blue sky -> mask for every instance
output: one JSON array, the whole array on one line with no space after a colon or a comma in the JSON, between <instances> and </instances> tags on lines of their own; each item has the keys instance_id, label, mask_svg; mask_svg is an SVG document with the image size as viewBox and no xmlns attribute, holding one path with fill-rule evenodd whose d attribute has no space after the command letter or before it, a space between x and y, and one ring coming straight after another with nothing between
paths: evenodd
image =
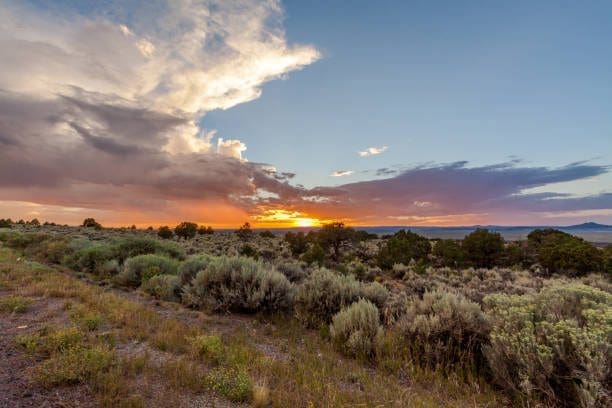
<instances>
[{"instance_id":1,"label":"blue sky","mask_svg":"<svg viewBox=\"0 0 612 408\"><path fill-rule=\"evenodd\" d=\"M91 215L106 225L158 225L189 221L229 228L249 221L258 226L304 226L339 220L356 225L573 224L592 220L612 225L612 1L462 1L132 0L83 1L5 0L0 3L0 161L0 216L77 223Z\"/></svg>"},{"instance_id":2,"label":"blue sky","mask_svg":"<svg viewBox=\"0 0 612 408\"><path fill-rule=\"evenodd\" d=\"M612 3L547 1L505 2L350 1L285 1L285 27L289 41L312 44L322 51L323 58L302 71L291 73L287 80L268 82L260 99L227 110L210 112L203 118L203 124L219 130L219 134L245 141L249 160L271 162L281 169L297 172L296 180L309 186L339 183L328 175L336 170L355 170L354 175L341 181L367 178L360 171L395 165L409 166L426 162L442 163L465 159L474 165L496 163L518 158L530 165L560 166L583 160L612 164L612 54L610 48L612 37ZM387 145L390 149L378 156L359 158L357 151L369 146ZM612 178L602 175L597 183L589 183L588 189L612 187ZM570 188L579 193L580 184Z\"/></svg>"}]
</instances>

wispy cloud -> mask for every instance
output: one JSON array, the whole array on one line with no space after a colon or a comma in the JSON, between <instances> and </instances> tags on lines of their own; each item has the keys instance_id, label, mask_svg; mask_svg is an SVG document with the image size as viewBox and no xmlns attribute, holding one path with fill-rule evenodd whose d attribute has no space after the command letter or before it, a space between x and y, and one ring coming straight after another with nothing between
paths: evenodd
<instances>
[{"instance_id":1,"label":"wispy cloud","mask_svg":"<svg viewBox=\"0 0 612 408\"><path fill-rule=\"evenodd\" d=\"M351 170L338 170L336 171L335 171L329 176L334 177L340 177L349 176L353 174L355 172Z\"/></svg>"},{"instance_id":2,"label":"wispy cloud","mask_svg":"<svg viewBox=\"0 0 612 408\"><path fill-rule=\"evenodd\" d=\"M386 146L381 146L379 147L370 147L366 149L363 151L359 151L358 153L360 157L364 157L381 154L382 153L388 149L388 147Z\"/></svg>"}]
</instances>

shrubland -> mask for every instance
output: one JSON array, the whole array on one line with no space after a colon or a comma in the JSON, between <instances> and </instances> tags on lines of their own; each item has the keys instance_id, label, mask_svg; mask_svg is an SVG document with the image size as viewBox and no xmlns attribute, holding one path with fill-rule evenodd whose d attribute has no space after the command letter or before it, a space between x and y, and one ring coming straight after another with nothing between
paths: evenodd
<instances>
[{"instance_id":1,"label":"shrubland","mask_svg":"<svg viewBox=\"0 0 612 408\"><path fill-rule=\"evenodd\" d=\"M611 247L599 248L579 238L555 230L536 230L524 241L508 243L490 231L478 229L461 240L429 240L407 230L381 240L335 222L319 231L290 233L282 237L270 233L256 234L246 225L234 233L209 232L163 237L155 231L112 230L87 226L74 229L16 224L0 232L2 245L32 260L127 290L137 290L152 297L206 313L237 313L270 323L282 321L292 329L283 335L318 338L319 349L355 360L355 364L399 381L409 376L439 375L494 390L507 405L606 406L610 404L612 324ZM89 330L96 330L104 320L102 312L73 312L79 328L69 332L22 339L23 345L53 358L38 370L46 384L93 380L87 370L107 372L116 360L111 346L93 341L88 347L59 355L56 344L89 342ZM212 366L192 388L211 390L233 401L287 400L258 383L243 363L242 351L230 350L218 334L191 335L179 349ZM0 315L26 311L31 303L16 296L0 301ZM307 347L300 355L305 361L321 352ZM73 368L76 361L85 362L82 373ZM68 373L61 373L60 365L68 367Z\"/></svg>"}]
</instances>

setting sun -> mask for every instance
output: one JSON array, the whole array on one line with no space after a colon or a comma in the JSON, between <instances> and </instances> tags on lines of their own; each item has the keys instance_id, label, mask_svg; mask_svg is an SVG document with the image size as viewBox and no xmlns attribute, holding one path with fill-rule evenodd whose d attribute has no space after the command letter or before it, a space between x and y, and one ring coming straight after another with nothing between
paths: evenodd
<instances>
[{"instance_id":1,"label":"setting sun","mask_svg":"<svg viewBox=\"0 0 612 408\"><path fill-rule=\"evenodd\" d=\"M319 220L311 218L297 218L294 220L295 226L300 227L311 227L318 226L321 224Z\"/></svg>"}]
</instances>

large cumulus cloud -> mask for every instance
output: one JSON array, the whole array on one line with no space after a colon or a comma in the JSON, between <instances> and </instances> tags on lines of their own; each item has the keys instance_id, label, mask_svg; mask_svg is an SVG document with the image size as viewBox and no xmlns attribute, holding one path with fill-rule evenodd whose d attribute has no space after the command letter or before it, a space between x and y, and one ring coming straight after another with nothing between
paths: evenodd
<instances>
[{"instance_id":1,"label":"large cumulus cloud","mask_svg":"<svg viewBox=\"0 0 612 408\"><path fill-rule=\"evenodd\" d=\"M181 200L210 200L241 207L262 188L279 196L293 190L282 175L270 174L269 167L242 160L241 153L246 148L240 140L218 141L218 149L213 149L214 132L199 128L200 119L211 109L225 109L259 97L262 84L316 61L320 56L314 47L287 44L281 24L282 10L277 1L153 1L82 3L79 11L64 7L47 9L25 2L0 2L0 179L0 199L77 207L150 210Z\"/></svg>"}]
</instances>

